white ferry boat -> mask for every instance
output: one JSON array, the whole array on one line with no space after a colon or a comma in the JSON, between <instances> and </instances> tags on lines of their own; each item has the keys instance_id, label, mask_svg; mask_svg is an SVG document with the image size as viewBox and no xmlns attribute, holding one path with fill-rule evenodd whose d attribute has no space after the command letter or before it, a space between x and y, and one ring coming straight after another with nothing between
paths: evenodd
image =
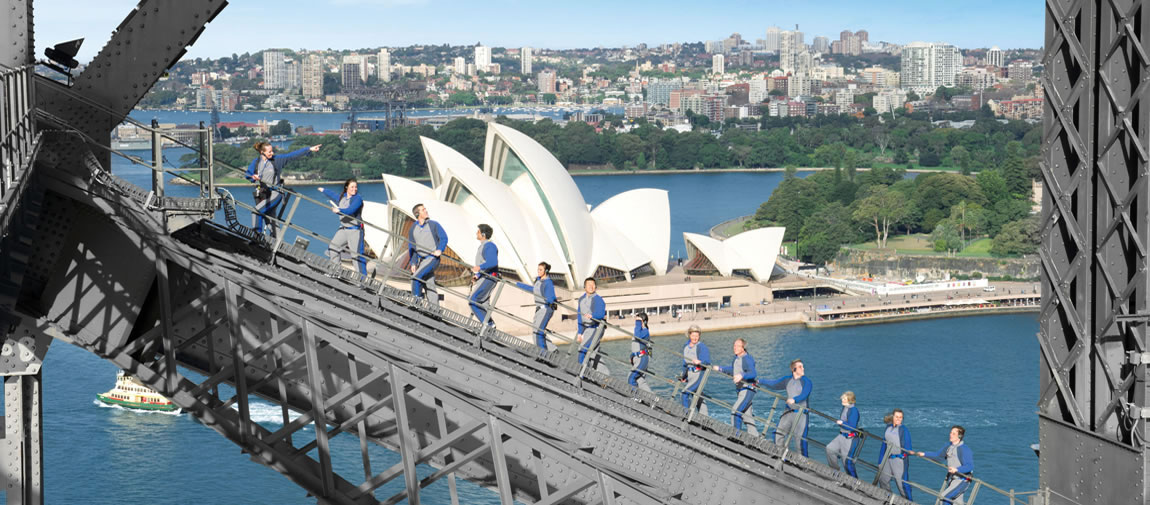
<instances>
[{"instance_id":1,"label":"white ferry boat","mask_svg":"<svg viewBox=\"0 0 1150 505\"><path fill-rule=\"evenodd\" d=\"M173 411L179 409L170 400L146 386L135 377L120 371L117 375L115 387L106 393L98 394L97 397L101 402L112 405L117 405L127 408L144 410Z\"/></svg>"}]
</instances>

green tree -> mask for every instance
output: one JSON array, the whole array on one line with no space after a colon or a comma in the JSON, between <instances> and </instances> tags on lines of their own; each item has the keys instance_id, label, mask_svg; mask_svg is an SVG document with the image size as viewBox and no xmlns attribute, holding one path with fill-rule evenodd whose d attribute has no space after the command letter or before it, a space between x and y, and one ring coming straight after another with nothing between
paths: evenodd
<instances>
[{"instance_id":1,"label":"green tree","mask_svg":"<svg viewBox=\"0 0 1150 505\"><path fill-rule=\"evenodd\" d=\"M544 104L555 104L557 100L557 96L553 93L544 93L541 98Z\"/></svg>"},{"instance_id":2,"label":"green tree","mask_svg":"<svg viewBox=\"0 0 1150 505\"><path fill-rule=\"evenodd\" d=\"M1002 229L994 239L990 252L997 256L1005 256L1031 254L1037 251L1040 240L1038 221L1033 215L1020 220L1013 221L1003 225Z\"/></svg>"},{"instance_id":3,"label":"green tree","mask_svg":"<svg viewBox=\"0 0 1150 505\"><path fill-rule=\"evenodd\" d=\"M649 169L650 167L646 159L645 153L639 152L636 158L636 166L640 169Z\"/></svg>"},{"instance_id":4,"label":"green tree","mask_svg":"<svg viewBox=\"0 0 1150 505\"><path fill-rule=\"evenodd\" d=\"M980 188L973 178L952 173L931 173L920 175L916 180L916 187L914 197L914 204L921 213L920 230L933 230L939 220L949 217L951 207L964 200L981 205L986 202Z\"/></svg>"},{"instance_id":5,"label":"green tree","mask_svg":"<svg viewBox=\"0 0 1150 505\"><path fill-rule=\"evenodd\" d=\"M969 175L971 172L971 157L969 151L964 147L960 145L956 145L950 151L952 163L960 168L963 175Z\"/></svg>"},{"instance_id":6,"label":"green tree","mask_svg":"<svg viewBox=\"0 0 1150 505\"><path fill-rule=\"evenodd\" d=\"M769 199L760 206L753 219L759 223L760 227L775 224L785 227L784 240L795 240L807 216L811 215L817 208L820 202L817 196L817 188L814 183L803 178L796 177L783 180L771 195Z\"/></svg>"},{"instance_id":7,"label":"green tree","mask_svg":"<svg viewBox=\"0 0 1150 505\"><path fill-rule=\"evenodd\" d=\"M286 120L280 120L269 128L269 135L274 136L290 136L292 132L292 128L290 122Z\"/></svg>"},{"instance_id":8,"label":"green tree","mask_svg":"<svg viewBox=\"0 0 1150 505\"><path fill-rule=\"evenodd\" d=\"M945 252L949 254L953 254L962 248L963 243L959 231L958 226L953 220L947 219L942 219L936 225L930 236L931 241L934 245L935 252Z\"/></svg>"},{"instance_id":9,"label":"green tree","mask_svg":"<svg viewBox=\"0 0 1150 505\"><path fill-rule=\"evenodd\" d=\"M977 174L976 179L989 205L994 205L1010 196L1006 181L1005 180L998 169L982 170Z\"/></svg>"},{"instance_id":10,"label":"green tree","mask_svg":"<svg viewBox=\"0 0 1150 505\"><path fill-rule=\"evenodd\" d=\"M850 210L838 202L831 202L821 207L805 220L799 234L798 245L804 261L816 264L824 264L834 259L843 243L851 243L857 239L858 233L852 220Z\"/></svg>"},{"instance_id":11,"label":"green tree","mask_svg":"<svg viewBox=\"0 0 1150 505\"><path fill-rule=\"evenodd\" d=\"M907 217L909 211L908 204L903 194L892 190L884 185L871 186L866 196L857 201L853 216L858 221L869 223L874 229L876 236L876 243L879 248L886 248L887 240L891 228Z\"/></svg>"}]
</instances>

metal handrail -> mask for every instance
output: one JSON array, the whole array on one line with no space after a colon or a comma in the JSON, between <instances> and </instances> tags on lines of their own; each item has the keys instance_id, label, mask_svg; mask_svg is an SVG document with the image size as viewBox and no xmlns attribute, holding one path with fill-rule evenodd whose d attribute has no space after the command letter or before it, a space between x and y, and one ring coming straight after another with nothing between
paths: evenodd
<instances>
[{"instance_id":1,"label":"metal handrail","mask_svg":"<svg viewBox=\"0 0 1150 505\"><path fill-rule=\"evenodd\" d=\"M699 404L704 400L731 408L733 405L719 399L708 397L704 394L706 379L712 373L712 368L708 367L698 388L692 393L691 406L686 415L687 425L690 425ZM332 242L325 236L291 222L291 216L286 220L282 220L277 217L268 215L264 218L283 225L285 234L288 229L293 229L300 233L327 243ZM74 129L71 132L81 134L85 141L124 157L130 161L157 170L153 165L133 156L127 155ZM972 497L967 502L973 505L975 496L974 488L984 487L1010 498L1012 504L1016 502L1014 497L1036 492L1022 493L1006 492L980 479L972 477L971 482L976 485L972 489ZM764 389L765 393L775 397L775 403L766 419L753 415L753 419L764 423L763 437L768 432L771 425L771 420L780 400L787 398L783 394ZM272 189L321 206L325 208L330 208L328 204L311 198L304 194L282 185L269 185ZM495 312L533 328L530 322L495 306L499 295L495 294L486 306L488 313ZM362 219L340 213L339 215L351 218L355 222L371 227L401 241L400 243L410 243L407 238ZM597 343L592 343L592 351L588 353L585 362L589 362L594 358L606 358L610 361L630 366L630 363L615 359L599 349ZM634 334L626 329L611 323L606 319L591 319L605 325L604 334L607 329L613 329L634 338ZM816 410L801 406L796 406L796 416L805 413L818 415L830 420L836 420L837 418ZM383 280L384 284L390 279L402 255L395 253L388 271L388 275ZM648 370L642 372L644 376L656 378L664 382L675 384L676 380L665 378ZM561 339L566 344L574 344L574 341L551 330L543 329L547 335ZM878 435L861 429L845 428L857 432L865 439L870 438L883 439ZM162 169L163 172L182 178L190 182L198 182L175 170ZM219 160L213 161L228 170L242 173L246 175L246 171L229 165ZM470 296L452 289L444 288L443 292L468 300ZM909 482L914 486L936 497L940 496L938 492L913 482ZM439 258L443 261L458 263L459 266L468 267L467 263L444 255ZM255 212L255 207L233 199L234 204ZM181 142L177 139L172 139L176 144L194 151L199 152L197 148ZM789 442L798 428L797 424L787 436L787 444L783 447L789 447ZM501 285L511 282L498 277L487 276ZM478 330L480 344L485 337L486 330L481 326ZM143 124L129 118L130 121L145 129L155 130L151 127ZM574 312L575 308L560 302L555 302L561 307ZM869 467L874 467L867 462L855 456L855 463L860 462ZM681 353L663 348L667 352L674 356L683 357ZM812 438L799 436L799 438L814 442L819 445L825 445ZM372 259L364 255L355 254L355 259ZM786 450L780 460L780 465L786 460L787 452ZM945 468L945 466L931 459L931 463ZM714 372L725 377L734 377L720 372ZM658 348L653 340L649 345L653 348ZM578 378L581 385L583 374L581 371ZM569 348L568 354L572 353ZM278 250L278 241L276 246Z\"/></svg>"}]
</instances>

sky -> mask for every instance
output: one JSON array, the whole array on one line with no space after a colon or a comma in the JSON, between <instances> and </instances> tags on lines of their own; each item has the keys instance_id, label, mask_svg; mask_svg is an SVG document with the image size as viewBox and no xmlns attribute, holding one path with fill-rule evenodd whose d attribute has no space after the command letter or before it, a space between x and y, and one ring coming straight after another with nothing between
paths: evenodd
<instances>
[{"instance_id":1,"label":"sky","mask_svg":"<svg viewBox=\"0 0 1150 505\"><path fill-rule=\"evenodd\" d=\"M904 44L913 41L949 42L963 49L996 46L1003 48L1040 48L1044 35L1044 2L1032 0L729 0L698 1L670 0L556 2L512 0L234 0L210 23L186 57L214 58L278 47L294 49L352 49L432 44L472 45L478 42L495 47L530 47L561 49L720 40L736 32L749 41L765 37L766 28L774 24L788 30L798 24L808 44L819 34L835 40L843 29L867 29L871 40ZM37 57L42 57L44 47L83 36L86 40L77 59L85 64L102 48L114 29L137 4L138 0L33 0Z\"/></svg>"}]
</instances>

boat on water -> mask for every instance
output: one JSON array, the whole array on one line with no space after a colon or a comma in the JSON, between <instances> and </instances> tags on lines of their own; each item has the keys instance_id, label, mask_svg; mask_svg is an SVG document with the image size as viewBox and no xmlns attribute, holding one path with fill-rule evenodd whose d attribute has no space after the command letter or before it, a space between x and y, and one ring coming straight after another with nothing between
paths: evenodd
<instances>
[{"instance_id":1,"label":"boat on water","mask_svg":"<svg viewBox=\"0 0 1150 505\"><path fill-rule=\"evenodd\" d=\"M179 408L169 400L145 385L133 376L120 371L117 375L115 387L106 393L97 394L97 398L103 403L132 409L162 411L173 411Z\"/></svg>"}]
</instances>

